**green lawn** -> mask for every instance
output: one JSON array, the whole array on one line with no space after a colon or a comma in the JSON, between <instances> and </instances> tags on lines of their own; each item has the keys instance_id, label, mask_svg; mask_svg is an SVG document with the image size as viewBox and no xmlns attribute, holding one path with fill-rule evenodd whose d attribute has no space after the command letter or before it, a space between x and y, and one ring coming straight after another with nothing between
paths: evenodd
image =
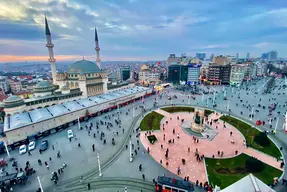
<instances>
[{"instance_id":1,"label":"green lawn","mask_svg":"<svg viewBox=\"0 0 287 192\"><path fill-rule=\"evenodd\" d=\"M214 112L215 111L205 109L205 116L208 116Z\"/></svg>"},{"instance_id":2,"label":"green lawn","mask_svg":"<svg viewBox=\"0 0 287 192\"><path fill-rule=\"evenodd\" d=\"M160 108L163 110L170 113L181 112L194 112L194 108L192 107L184 107L179 106L175 107L168 107Z\"/></svg>"},{"instance_id":3,"label":"green lawn","mask_svg":"<svg viewBox=\"0 0 287 192\"><path fill-rule=\"evenodd\" d=\"M161 120L164 116L153 111L153 112L150 113L146 115L143 119L140 124L141 131L156 130L160 130L160 122Z\"/></svg>"},{"instance_id":4,"label":"green lawn","mask_svg":"<svg viewBox=\"0 0 287 192\"><path fill-rule=\"evenodd\" d=\"M248 124L233 117L227 116L222 116L220 119L228 123L238 129L244 136L249 146L260 151L269 155L277 158L281 157L281 154L279 150L276 146L272 141L270 141L270 145L266 147L263 147L255 142L254 139L254 138L260 131L254 128L253 128Z\"/></svg>"},{"instance_id":5,"label":"green lawn","mask_svg":"<svg viewBox=\"0 0 287 192\"><path fill-rule=\"evenodd\" d=\"M217 159L207 158L205 159L206 165L209 181L213 186L217 185L221 187L221 189L225 188L249 174L250 173L248 173L244 171L245 163L246 160L249 156L245 154L242 154L238 156L233 158L227 159ZM259 179L264 182L264 183L269 184L273 183L273 178L276 177L280 177L282 173L283 172L266 164L264 164L265 166L263 171L256 173L251 173L254 175ZM228 168L233 173L219 173L216 171L220 168ZM242 168L243 171L239 173L235 170L237 168Z\"/></svg>"}]
</instances>

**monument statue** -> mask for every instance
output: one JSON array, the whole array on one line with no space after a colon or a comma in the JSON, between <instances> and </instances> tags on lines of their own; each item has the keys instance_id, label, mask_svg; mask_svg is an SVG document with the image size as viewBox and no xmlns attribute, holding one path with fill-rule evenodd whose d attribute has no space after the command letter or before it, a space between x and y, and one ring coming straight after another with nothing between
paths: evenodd
<instances>
[{"instance_id":1,"label":"monument statue","mask_svg":"<svg viewBox=\"0 0 287 192\"><path fill-rule=\"evenodd\" d=\"M204 122L203 124L204 116L204 109L196 108L195 107L193 121L191 123L191 129L196 132L200 132L200 133L204 131Z\"/></svg>"}]
</instances>

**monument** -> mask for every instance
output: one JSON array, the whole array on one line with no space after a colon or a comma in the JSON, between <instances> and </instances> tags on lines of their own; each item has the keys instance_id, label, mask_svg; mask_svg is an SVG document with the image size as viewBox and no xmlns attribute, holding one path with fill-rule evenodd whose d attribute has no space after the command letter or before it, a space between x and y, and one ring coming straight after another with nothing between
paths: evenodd
<instances>
[{"instance_id":1,"label":"monument","mask_svg":"<svg viewBox=\"0 0 287 192\"><path fill-rule=\"evenodd\" d=\"M204 109L196 108L194 110L194 115L193 119L191 123L191 129L196 132L200 133L204 131L204 114L205 110Z\"/></svg>"}]
</instances>

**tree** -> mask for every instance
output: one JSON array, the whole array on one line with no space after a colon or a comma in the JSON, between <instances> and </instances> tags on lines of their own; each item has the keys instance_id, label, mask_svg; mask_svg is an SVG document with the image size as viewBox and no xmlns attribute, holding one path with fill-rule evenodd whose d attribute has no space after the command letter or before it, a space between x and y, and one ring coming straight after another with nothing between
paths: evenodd
<instances>
[{"instance_id":1,"label":"tree","mask_svg":"<svg viewBox=\"0 0 287 192\"><path fill-rule=\"evenodd\" d=\"M245 167L248 172L260 172L264 169L264 165L263 162L260 161L252 157L248 157L248 158L245 162Z\"/></svg>"},{"instance_id":2,"label":"tree","mask_svg":"<svg viewBox=\"0 0 287 192\"><path fill-rule=\"evenodd\" d=\"M267 133L261 132L255 136L254 139L255 142L263 147L266 147L270 145L270 141L266 134Z\"/></svg>"}]
</instances>

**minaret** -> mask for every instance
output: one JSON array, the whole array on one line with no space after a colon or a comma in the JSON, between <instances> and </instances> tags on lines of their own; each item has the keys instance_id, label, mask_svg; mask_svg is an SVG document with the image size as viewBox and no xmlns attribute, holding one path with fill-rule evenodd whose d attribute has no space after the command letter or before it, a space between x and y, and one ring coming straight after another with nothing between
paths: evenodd
<instances>
[{"instance_id":1,"label":"minaret","mask_svg":"<svg viewBox=\"0 0 287 192\"><path fill-rule=\"evenodd\" d=\"M51 66L52 76L53 80L53 84L57 84L56 79L56 64L55 66L56 59L54 58L53 49L54 45L52 43L50 30L48 24L46 17L45 15L45 31L47 43L46 46L48 49L49 53L49 57L48 61L50 62Z\"/></svg>"},{"instance_id":2,"label":"minaret","mask_svg":"<svg viewBox=\"0 0 287 192\"><path fill-rule=\"evenodd\" d=\"M100 51L98 37L97 33L97 29L95 27L95 43L96 47L95 48L97 56L97 57L96 61L99 68L101 69L101 64L100 63L101 61L99 51Z\"/></svg>"}]
</instances>

